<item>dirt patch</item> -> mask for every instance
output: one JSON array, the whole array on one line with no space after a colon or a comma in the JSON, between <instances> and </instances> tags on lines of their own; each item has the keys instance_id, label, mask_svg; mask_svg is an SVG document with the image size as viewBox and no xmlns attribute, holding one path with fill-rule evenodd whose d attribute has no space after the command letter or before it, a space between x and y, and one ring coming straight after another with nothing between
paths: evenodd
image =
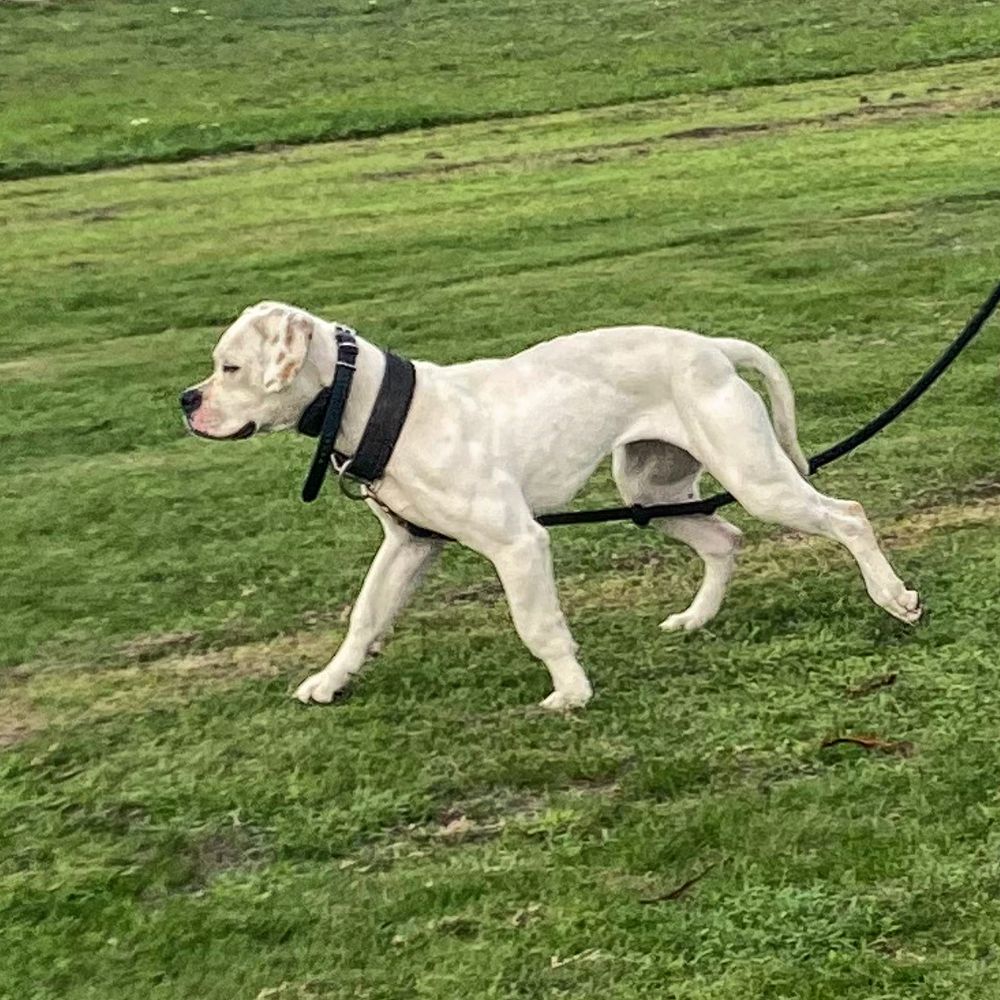
<instances>
[{"instance_id":1,"label":"dirt patch","mask_svg":"<svg viewBox=\"0 0 1000 1000\"><path fill-rule=\"evenodd\" d=\"M636 551L612 554L607 563L609 569L616 572L632 572L654 569L662 566L665 557L663 553L644 548Z\"/></svg>"},{"instance_id":2,"label":"dirt patch","mask_svg":"<svg viewBox=\"0 0 1000 1000\"><path fill-rule=\"evenodd\" d=\"M288 692L309 673L325 663L337 643L328 636L302 632L287 637L195 653L182 651L186 639L177 640L178 634L143 638L139 645L140 658L124 663L104 665L41 662L16 668L8 674L19 677L36 703L58 702L63 721L100 718L108 715L141 714L153 708L181 707L203 698L207 689L216 692L257 680L287 679ZM30 724L31 715L12 714L12 706L5 691L0 696L0 728L10 731L9 739L19 741L39 727ZM25 694L19 702L27 703Z\"/></svg>"},{"instance_id":3,"label":"dirt patch","mask_svg":"<svg viewBox=\"0 0 1000 1000\"><path fill-rule=\"evenodd\" d=\"M497 839L509 826L528 827L542 815L546 800L540 796L525 795L513 797L501 803L494 799L455 803L440 809L432 819L400 825L384 831L381 836L340 861L339 868L363 873L386 870L399 860L426 857L436 850ZM492 802L492 808L487 808L487 802Z\"/></svg>"},{"instance_id":4,"label":"dirt patch","mask_svg":"<svg viewBox=\"0 0 1000 1000\"><path fill-rule=\"evenodd\" d=\"M668 133L660 138L675 140L724 138L751 133L782 131L798 127L829 124L875 117L897 118L920 111L929 110L941 111L958 110L958 101L912 101L901 103L897 100L894 104L880 104L864 103L853 109L765 122L724 124L698 127Z\"/></svg>"},{"instance_id":5,"label":"dirt patch","mask_svg":"<svg viewBox=\"0 0 1000 1000\"><path fill-rule=\"evenodd\" d=\"M15 747L43 729L44 719L30 704L20 697L12 696L5 689L0 705L0 750Z\"/></svg>"},{"instance_id":6,"label":"dirt patch","mask_svg":"<svg viewBox=\"0 0 1000 1000\"><path fill-rule=\"evenodd\" d=\"M930 490L916 496L915 509L920 510L959 504L981 499L1000 498L1000 483L992 478L983 478L964 485L959 490Z\"/></svg>"},{"instance_id":7,"label":"dirt patch","mask_svg":"<svg viewBox=\"0 0 1000 1000\"><path fill-rule=\"evenodd\" d=\"M42 196L59 192L60 189L52 187L29 187L24 190L20 190L13 188L5 192L5 198L10 199L22 199ZM30 203L25 203L32 207L40 207L41 203L34 204ZM0 6L2 6L2 0L0 0Z\"/></svg>"},{"instance_id":8,"label":"dirt patch","mask_svg":"<svg viewBox=\"0 0 1000 1000\"><path fill-rule=\"evenodd\" d=\"M574 164L596 164L604 162L610 158L606 155L589 152L572 156L569 161Z\"/></svg>"},{"instance_id":9,"label":"dirt patch","mask_svg":"<svg viewBox=\"0 0 1000 1000\"><path fill-rule=\"evenodd\" d=\"M356 853L341 860L338 867L362 873L385 870L398 860L424 857L439 849L493 840L511 829L527 837L549 831L545 814L552 804L551 798L557 795L565 797L615 796L620 790L617 781L596 780L575 782L550 794L524 793L500 793L457 801L439 809L431 819L406 824L386 830L379 839L363 847Z\"/></svg>"},{"instance_id":10,"label":"dirt patch","mask_svg":"<svg viewBox=\"0 0 1000 1000\"><path fill-rule=\"evenodd\" d=\"M115 689L120 688L124 677L147 680L152 693L167 693L168 687L165 683L173 678L178 688L189 689L199 680L242 682L249 678L268 678L290 672L290 677L296 674L295 664L300 660L304 666L326 659L331 651L331 640L323 635L315 636L307 633L268 641L231 646L220 650L175 655L176 649L167 647L162 658L140 669L133 666L108 670L108 675L114 677Z\"/></svg>"},{"instance_id":11,"label":"dirt patch","mask_svg":"<svg viewBox=\"0 0 1000 1000\"><path fill-rule=\"evenodd\" d=\"M219 162L235 156L239 157L243 154L282 152L296 147L272 146L266 149L253 147L249 149L195 156L184 161L186 169L180 169L151 177L154 182L168 184L201 180L210 177L236 173L246 169L244 163L239 160L230 164ZM119 167L109 169L123 169Z\"/></svg>"},{"instance_id":12,"label":"dirt patch","mask_svg":"<svg viewBox=\"0 0 1000 1000\"><path fill-rule=\"evenodd\" d=\"M0 749L15 746L27 739L37 731L28 721L16 721L5 718L0 718Z\"/></svg>"},{"instance_id":13,"label":"dirt patch","mask_svg":"<svg viewBox=\"0 0 1000 1000\"><path fill-rule=\"evenodd\" d=\"M502 587L498 580L488 578L483 580L459 587L448 588L440 593L439 602L446 605L472 603L496 603L504 597Z\"/></svg>"},{"instance_id":14,"label":"dirt patch","mask_svg":"<svg viewBox=\"0 0 1000 1000\"><path fill-rule=\"evenodd\" d=\"M322 611L316 610L311 610L303 613L299 618L305 627L316 628L327 625L343 625L348 623L353 606L351 603L346 603L337 608Z\"/></svg>"},{"instance_id":15,"label":"dirt patch","mask_svg":"<svg viewBox=\"0 0 1000 1000\"><path fill-rule=\"evenodd\" d=\"M120 206L113 205L69 211L65 217L79 219L86 223L97 223L116 220L124 214Z\"/></svg>"},{"instance_id":16,"label":"dirt patch","mask_svg":"<svg viewBox=\"0 0 1000 1000\"><path fill-rule=\"evenodd\" d=\"M200 637L199 633L191 631L142 634L120 645L116 652L127 662L146 662L164 657L175 651L190 648Z\"/></svg>"},{"instance_id":17,"label":"dirt patch","mask_svg":"<svg viewBox=\"0 0 1000 1000\"><path fill-rule=\"evenodd\" d=\"M569 791L582 795L607 796L616 796L621 790L620 781L621 777L634 769L636 762L635 758L628 758L618 767L617 776L613 778L601 777L576 779L569 782L567 787Z\"/></svg>"},{"instance_id":18,"label":"dirt patch","mask_svg":"<svg viewBox=\"0 0 1000 1000\"><path fill-rule=\"evenodd\" d=\"M524 824L537 819L544 811L547 801L545 797L528 793L505 796L493 796L456 802L441 809L432 823L424 824L412 824L405 828L405 835L419 841L435 841L447 844L488 839L498 836L511 823Z\"/></svg>"},{"instance_id":19,"label":"dirt patch","mask_svg":"<svg viewBox=\"0 0 1000 1000\"><path fill-rule=\"evenodd\" d=\"M235 827L231 829L204 834L193 838L188 847L188 858L190 870L188 889L197 891L204 888L217 876L231 870L257 868L266 861L266 853L259 835L245 827Z\"/></svg>"},{"instance_id":20,"label":"dirt patch","mask_svg":"<svg viewBox=\"0 0 1000 1000\"><path fill-rule=\"evenodd\" d=\"M995 523L1000 517L1000 496L992 496L969 503L938 506L909 514L879 532L883 541L898 548L911 548L923 544L929 535L942 529L964 528Z\"/></svg>"},{"instance_id":21,"label":"dirt patch","mask_svg":"<svg viewBox=\"0 0 1000 1000\"><path fill-rule=\"evenodd\" d=\"M888 221L893 221L911 217L915 214L913 209L908 210L889 210L842 217L840 221L845 222Z\"/></svg>"},{"instance_id":22,"label":"dirt patch","mask_svg":"<svg viewBox=\"0 0 1000 1000\"><path fill-rule=\"evenodd\" d=\"M1000 200L1000 189L993 189L988 191L964 193L957 193L949 195L944 195L936 199L938 203L945 204L972 204L984 202L991 202Z\"/></svg>"},{"instance_id":23,"label":"dirt patch","mask_svg":"<svg viewBox=\"0 0 1000 1000\"><path fill-rule=\"evenodd\" d=\"M776 127L776 123L752 123L748 124L719 125L702 126L669 133L661 138L676 140L691 139L705 139L757 132L769 131Z\"/></svg>"},{"instance_id":24,"label":"dirt patch","mask_svg":"<svg viewBox=\"0 0 1000 1000\"><path fill-rule=\"evenodd\" d=\"M408 168L366 173L361 175L365 180L397 180L429 175L445 175L461 171L470 171L485 166L507 165L521 158L512 154L503 156L489 157L473 160L457 162L438 162L433 165L425 164Z\"/></svg>"}]
</instances>

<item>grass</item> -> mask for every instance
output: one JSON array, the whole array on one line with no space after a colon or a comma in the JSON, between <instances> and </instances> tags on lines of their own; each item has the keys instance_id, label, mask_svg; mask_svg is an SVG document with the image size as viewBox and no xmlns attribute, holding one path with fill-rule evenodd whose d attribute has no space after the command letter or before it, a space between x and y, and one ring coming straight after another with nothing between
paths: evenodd
<instances>
[{"instance_id":1,"label":"grass","mask_svg":"<svg viewBox=\"0 0 1000 1000\"><path fill-rule=\"evenodd\" d=\"M902 574L923 590L931 621L910 632L873 608L841 550L741 518L751 538L724 612L702 635L667 638L654 625L693 593L698 571L685 551L626 527L554 531L562 600L599 694L587 712L563 720L533 711L547 678L515 639L494 577L479 559L451 550L354 696L332 710L304 710L286 697L295 683L331 655L378 535L370 517L331 490L314 510L295 499L312 445L286 436L215 447L182 436L174 397L204 372L216 334L248 301L284 297L415 356L445 361L511 351L562 331L614 321L654 321L753 338L779 356L798 389L803 442L811 452L842 436L908 384L971 313L996 277L998 19L994 8L906 5L897 44L874 29L886 14L833 5L821 30L807 8L774 2L729 15L709 4L676 7L698 73L640 86L643 51L672 59L656 36L608 49L609 23L654 16L646 4L592 5L569 25L580 45L545 40L547 5L466 6L469 18L538 39L538 57L511 78L469 66L467 52L496 48L462 22L459 83L411 77L461 19L432 4L337 8L350 58L372 63L379 18L401 18L424 40L380 82L358 80L344 107L377 107L380 87L397 102L372 126L392 132L411 123L398 101L418 92L429 120L490 117L436 128L186 162L77 173L89 164L186 156L195 146L166 130L138 141L122 121L43 145L33 124L3 128L5 170L43 174L0 186L0 388L2 629L0 633L0 998L602 997L908 999L998 996L997 698L994 676L1000 542L996 471L996 330L987 332L917 410L821 479L824 490L864 501ZM249 55L322 36L296 7L281 17L260 4L209 22L148 5L0 7L0 23L29 25L0 71L24 96L48 68L68 81L125 45L147 46L158 17L186 41L169 50L178 123L223 62L205 56L220 21L245 45L246 73L228 73L213 98L234 108L258 86L282 102L232 133L248 145L367 130L348 118L309 132L329 87L321 73L280 89ZM94 76L89 97L71 86L4 107L6 116L88 121L112 113L106 83ZM621 62L607 100L559 65L584 45ZM132 100L166 100L161 67L128 62L116 87ZM821 745L829 736L856 732L912 742L912 757ZM48 41L74 18L81 42L118 17L138 24L73 49ZM742 24L784 41L772 47L716 44ZM614 497L603 471L582 500L596 505ZM859 697L850 688L890 672L897 681ZM200 151L232 149L229 134Z\"/></svg>"},{"instance_id":2,"label":"grass","mask_svg":"<svg viewBox=\"0 0 1000 1000\"><path fill-rule=\"evenodd\" d=\"M21 177L144 161L183 160L206 153L373 134L470 119L521 117L528 114L782 81L844 76L862 72L986 57L1000 52L1000 24L993 1L919 0L864 6L849 0L778 0L736 7L722 0L579 0L571 4L548 0L339 0L335 3L210 0L177 3L14 0L0 6L0 89L20 99L0 104L0 177Z\"/></svg>"}]
</instances>

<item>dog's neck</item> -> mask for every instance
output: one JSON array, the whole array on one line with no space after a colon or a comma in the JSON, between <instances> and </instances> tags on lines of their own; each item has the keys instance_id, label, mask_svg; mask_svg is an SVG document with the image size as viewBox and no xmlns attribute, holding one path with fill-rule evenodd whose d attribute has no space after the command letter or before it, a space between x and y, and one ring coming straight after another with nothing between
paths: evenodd
<instances>
[{"instance_id":1,"label":"dog's neck","mask_svg":"<svg viewBox=\"0 0 1000 1000\"><path fill-rule=\"evenodd\" d=\"M385 366L385 354L356 334L358 350L355 373L335 446L337 451L346 455L352 455L356 450L374 405L383 377ZM315 367L324 385L330 386L334 379L337 353L335 324L323 323L321 328L317 329L309 350L308 359Z\"/></svg>"}]
</instances>

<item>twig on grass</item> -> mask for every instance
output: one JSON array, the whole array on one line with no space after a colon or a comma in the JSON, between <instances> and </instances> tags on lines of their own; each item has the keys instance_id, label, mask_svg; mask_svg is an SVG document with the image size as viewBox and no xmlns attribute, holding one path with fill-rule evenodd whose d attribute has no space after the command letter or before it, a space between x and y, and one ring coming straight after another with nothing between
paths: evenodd
<instances>
[{"instance_id":1,"label":"twig on grass","mask_svg":"<svg viewBox=\"0 0 1000 1000\"><path fill-rule=\"evenodd\" d=\"M864 749L904 757L911 757L915 752L915 747L912 742L904 740L887 740L874 735L847 735L825 739L821 745L822 749L844 744L856 745Z\"/></svg>"},{"instance_id":2,"label":"twig on grass","mask_svg":"<svg viewBox=\"0 0 1000 1000\"><path fill-rule=\"evenodd\" d=\"M666 901L675 901L686 895L693 886L704 878L716 866L714 862L707 866L700 872L673 889L651 897L642 898L638 901L643 904L654 904Z\"/></svg>"},{"instance_id":3,"label":"twig on grass","mask_svg":"<svg viewBox=\"0 0 1000 1000\"><path fill-rule=\"evenodd\" d=\"M848 697L855 698L862 697L881 689L894 685L898 677L897 673L893 672L872 677L861 682L856 685L847 687L845 692Z\"/></svg>"}]
</instances>

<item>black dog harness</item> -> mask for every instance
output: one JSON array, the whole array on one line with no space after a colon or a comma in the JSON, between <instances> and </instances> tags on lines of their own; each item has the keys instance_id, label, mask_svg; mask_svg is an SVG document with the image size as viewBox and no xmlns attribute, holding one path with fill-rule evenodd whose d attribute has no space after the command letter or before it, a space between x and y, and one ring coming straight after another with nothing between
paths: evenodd
<instances>
[{"instance_id":1,"label":"black dog harness","mask_svg":"<svg viewBox=\"0 0 1000 1000\"><path fill-rule=\"evenodd\" d=\"M300 433L318 439L316 451L302 491L302 501L313 502L319 494L332 458L339 477L347 477L368 487L381 478L401 432L410 407L415 386L415 370L410 360L385 351L385 371L373 408L354 455L347 456L335 450L335 443L343 418L355 372L358 349L355 331L339 325L336 333L337 355L333 383L319 393L302 414L297 426Z\"/></svg>"}]
</instances>

